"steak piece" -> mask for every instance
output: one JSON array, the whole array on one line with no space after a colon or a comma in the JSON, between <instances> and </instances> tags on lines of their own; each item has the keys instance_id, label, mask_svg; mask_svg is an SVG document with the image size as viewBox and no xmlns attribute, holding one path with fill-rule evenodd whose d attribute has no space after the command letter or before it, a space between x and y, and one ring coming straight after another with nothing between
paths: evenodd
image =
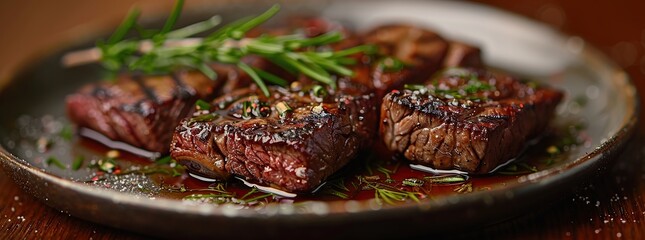
<instances>
[{"instance_id":1,"label":"steak piece","mask_svg":"<svg viewBox=\"0 0 645 240\"><path fill-rule=\"evenodd\" d=\"M379 61L371 67L371 81L365 84L374 88L376 92L377 96L383 96L392 89L396 89L402 87L404 83L416 83L425 80L441 67L442 61L446 55L449 43L437 34L431 31L416 27L405 25L386 25L374 29L368 32L364 36L365 43L378 46L380 55L387 57L375 61Z\"/></svg>"},{"instance_id":2,"label":"steak piece","mask_svg":"<svg viewBox=\"0 0 645 240\"><path fill-rule=\"evenodd\" d=\"M196 112L191 118L184 119L176 129L171 145L171 156L193 173L210 178L226 179L233 175L242 177L250 181L292 192L306 192L321 184L323 180L349 162L362 149L369 145L376 134L377 118L374 95L369 93L365 87L355 85L351 82L339 84L337 92L327 88L328 96L321 95L316 85L297 82L290 88L270 87L270 97L266 97L254 86L238 90L230 94L214 100L209 111Z\"/></svg>"},{"instance_id":3,"label":"steak piece","mask_svg":"<svg viewBox=\"0 0 645 240\"><path fill-rule=\"evenodd\" d=\"M500 164L518 155L527 141L537 136L543 131L554 114L554 109L563 97L563 93L548 87L524 83L504 74L456 68L447 70L424 86L412 86L413 90L393 91L385 96L381 108L381 118L380 131L387 148L402 155L410 161L438 169L456 169L472 173L488 173Z\"/></svg>"},{"instance_id":4,"label":"steak piece","mask_svg":"<svg viewBox=\"0 0 645 240\"><path fill-rule=\"evenodd\" d=\"M376 45L379 49L379 55L386 57L376 59L377 63L371 65L370 74L371 78L364 78L368 81L362 83L375 89L377 96L381 97L393 89L399 89L405 84L423 82L434 74L440 69L447 67L468 67L477 68L482 67L479 49L464 43L447 41L436 33L430 30L413 26L397 24L378 27L368 32L362 36L366 44Z\"/></svg>"},{"instance_id":5,"label":"steak piece","mask_svg":"<svg viewBox=\"0 0 645 240\"><path fill-rule=\"evenodd\" d=\"M228 72L222 71L227 67L221 66L219 70L220 79L214 82L198 72L179 72L170 76L149 76L125 75L121 76L114 82L105 81L84 86L78 92L67 97L66 107L69 119L80 127L88 128L96 131L111 139L125 142L139 148L162 153L167 152L172 135L172 131L180 120L188 116L196 100L210 96L224 82Z\"/></svg>"},{"instance_id":6,"label":"steak piece","mask_svg":"<svg viewBox=\"0 0 645 240\"><path fill-rule=\"evenodd\" d=\"M484 67L483 61L481 57L481 50L477 47L470 45L466 43L451 41L449 45L448 51L443 61L443 68L464 67L469 68L480 69Z\"/></svg>"}]
</instances>

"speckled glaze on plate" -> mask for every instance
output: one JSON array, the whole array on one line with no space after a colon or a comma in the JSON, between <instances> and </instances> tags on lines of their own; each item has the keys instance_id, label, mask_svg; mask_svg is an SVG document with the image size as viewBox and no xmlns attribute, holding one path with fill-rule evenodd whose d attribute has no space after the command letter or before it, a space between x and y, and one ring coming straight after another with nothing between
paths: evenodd
<instances>
[{"instance_id":1,"label":"speckled glaze on plate","mask_svg":"<svg viewBox=\"0 0 645 240\"><path fill-rule=\"evenodd\" d=\"M72 181L62 177L54 171L46 171L26 153L11 151L7 144L20 141L9 134L13 123L22 115L64 117L64 97L82 85L100 77L97 65L64 70L58 62L63 51L53 53L24 69L0 93L0 163L17 184L50 206L82 219L146 234L164 237L258 237L263 236L284 237L343 238L372 236L383 237L396 237L443 232L494 223L524 213L564 196L583 181L597 176L608 166L634 130L638 114L638 98L635 88L623 71L579 38L563 36L542 25L518 16L480 5L462 2L392 1L332 1L324 4L286 3L282 14L312 12L347 23L360 30L382 23L395 22L407 22L433 28L450 38L463 40L481 46L486 60L492 66L546 82L565 91L568 97L558 110L557 122L573 117L587 120L588 143L572 151L567 159L549 168L505 182L498 188L464 194L445 195L393 206L376 204L372 201L337 201L327 202L311 201L295 206L287 204L269 205L261 210L243 209L233 205L214 206L185 204L177 200L160 198L152 199L139 195L108 190ZM264 9L265 4L244 1L245 3L226 4L216 3L192 10L194 17L223 13L225 19ZM587 96L587 105L581 106L573 103L574 96Z\"/></svg>"}]
</instances>

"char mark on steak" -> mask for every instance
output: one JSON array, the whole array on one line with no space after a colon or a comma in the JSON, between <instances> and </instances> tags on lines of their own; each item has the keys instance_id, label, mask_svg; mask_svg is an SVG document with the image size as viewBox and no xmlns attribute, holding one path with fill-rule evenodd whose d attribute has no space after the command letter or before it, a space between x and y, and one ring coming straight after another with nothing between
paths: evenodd
<instances>
[{"instance_id":1,"label":"char mark on steak","mask_svg":"<svg viewBox=\"0 0 645 240\"><path fill-rule=\"evenodd\" d=\"M487 173L500 164L516 156L521 150L526 142L542 132L554 114L554 109L564 96L561 92L545 86L536 87L503 74L457 68L446 71L423 86L417 86L412 90L394 91L386 95L381 106L381 116L380 131L387 148L402 155L411 161L438 169L456 169L472 173Z\"/></svg>"},{"instance_id":2,"label":"char mark on steak","mask_svg":"<svg viewBox=\"0 0 645 240\"><path fill-rule=\"evenodd\" d=\"M69 118L80 127L92 129L111 139L125 142L137 147L156 152L167 153L173 129L179 121L188 115L197 99L210 97L213 92L223 81L213 81L196 72L178 72L168 76L150 76L126 75L121 76L114 82L103 82L86 85L78 92L67 97L66 107Z\"/></svg>"},{"instance_id":3,"label":"char mark on steak","mask_svg":"<svg viewBox=\"0 0 645 240\"><path fill-rule=\"evenodd\" d=\"M339 90L326 89L328 94L324 95L311 84L292 84L292 88L270 87L270 97L266 97L254 87L241 89L213 101L210 111L196 112L193 117L184 119L175 130L171 146L171 156L191 171L203 176L220 179L226 179L233 175L241 176L247 180L292 192L303 192L308 191L321 184L323 180L346 164L374 138L377 117L373 94L366 92L364 86L357 86L351 83L339 84Z\"/></svg>"}]
</instances>

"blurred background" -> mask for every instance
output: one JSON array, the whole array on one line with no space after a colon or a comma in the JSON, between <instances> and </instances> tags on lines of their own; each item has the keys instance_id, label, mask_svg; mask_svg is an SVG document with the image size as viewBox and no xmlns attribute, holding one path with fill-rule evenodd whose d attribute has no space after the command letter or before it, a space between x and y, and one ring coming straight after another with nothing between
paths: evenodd
<instances>
[{"instance_id":1,"label":"blurred background","mask_svg":"<svg viewBox=\"0 0 645 240\"><path fill-rule=\"evenodd\" d=\"M11 73L30 60L60 45L65 39L80 38L117 24L134 4L142 9L143 14L165 11L171 8L174 1L144 0L113 0L93 1L71 0L44 1L39 0L6 0L0 2L0 86L6 82ZM592 2L580 0L476 0L478 2L511 11L545 23L558 30L571 35L579 36L605 53L629 73L638 87L645 90L645 13L645 1L634 0L628 1L596 1ZM204 0L188 0L186 5L197 5L207 2Z\"/></svg>"}]
</instances>

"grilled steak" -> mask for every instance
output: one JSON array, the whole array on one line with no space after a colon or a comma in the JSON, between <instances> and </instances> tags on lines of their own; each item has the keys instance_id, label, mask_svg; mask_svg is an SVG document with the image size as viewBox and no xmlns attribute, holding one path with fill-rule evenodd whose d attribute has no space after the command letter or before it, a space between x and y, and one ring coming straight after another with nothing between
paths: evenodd
<instances>
[{"instance_id":1,"label":"grilled steak","mask_svg":"<svg viewBox=\"0 0 645 240\"><path fill-rule=\"evenodd\" d=\"M363 36L365 43L378 46L380 55L386 58L377 59L377 63L372 65L370 71L371 78L366 78L367 81L362 83L373 88L378 96L382 97L391 90L401 88L403 84L418 83L426 80L438 70L445 67L473 67L478 68L482 66L479 49L463 43L447 41L436 33L426 29L407 25L385 25L369 31Z\"/></svg>"},{"instance_id":2,"label":"grilled steak","mask_svg":"<svg viewBox=\"0 0 645 240\"><path fill-rule=\"evenodd\" d=\"M538 87L524 83L503 74L463 69L450 69L423 86L413 86L414 90L393 91L385 96L381 109L381 120L380 130L387 147L391 150L402 155L409 160L438 169L456 169L472 173L487 173L500 164L516 156L522 149L526 141L537 136L545 127L553 115L556 105L561 101L563 94L556 90L542 86Z\"/></svg>"},{"instance_id":3,"label":"grilled steak","mask_svg":"<svg viewBox=\"0 0 645 240\"><path fill-rule=\"evenodd\" d=\"M78 92L67 97L67 112L71 121L76 123L80 127L92 129L101 133L110 139L122 141L147 150L159 152L167 152L173 130L179 121L188 115L197 99L210 96L222 81L213 81L198 73L192 72L185 72L167 76L153 76L142 77L134 75L122 76L114 82L102 82L85 86ZM220 76L225 76L224 71Z\"/></svg>"},{"instance_id":4,"label":"grilled steak","mask_svg":"<svg viewBox=\"0 0 645 240\"><path fill-rule=\"evenodd\" d=\"M377 117L373 94L369 94L363 86L357 86L350 82L340 84L337 92L327 89L329 93L326 97L314 85L297 82L289 89L278 87L270 87L271 97L266 97L254 87L241 89L213 101L212 108L208 111L196 112L194 116L183 120L176 129L171 146L171 156L184 165L192 172L211 178L226 179L232 174L260 184L268 185L291 192L304 192L318 186L324 179L343 166L374 138Z\"/></svg>"},{"instance_id":5,"label":"grilled steak","mask_svg":"<svg viewBox=\"0 0 645 240\"><path fill-rule=\"evenodd\" d=\"M272 186L289 191L304 192L318 185L328 176L343 166L361 150L371 145L378 129L376 108L385 92L409 82L417 82L428 77L444 65L479 65L479 49L467 45L446 42L431 31L405 26L387 26L371 31L361 38L380 47L381 56L393 55L403 59L388 57L381 59L375 59L368 56L359 56L356 60L367 59L354 66L355 77L339 77L337 93L330 90L330 96L321 98L311 94L311 80L302 77L291 86L300 86L295 89L272 88L271 98L264 97L253 87L239 90L215 100L209 112L199 112L196 116L184 120L176 130L171 147L171 156L188 167L190 171L206 177L225 179L235 174L251 181ZM278 104L284 103L294 109L291 115L282 118L277 112ZM259 107L251 117L241 116L245 105ZM355 37L333 46L340 49L357 44ZM401 61L407 61L392 71L387 61ZM405 44L395 40L400 37L409 38ZM452 55L448 63L447 54ZM204 117L207 121L198 121Z\"/></svg>"}]
</instances>

